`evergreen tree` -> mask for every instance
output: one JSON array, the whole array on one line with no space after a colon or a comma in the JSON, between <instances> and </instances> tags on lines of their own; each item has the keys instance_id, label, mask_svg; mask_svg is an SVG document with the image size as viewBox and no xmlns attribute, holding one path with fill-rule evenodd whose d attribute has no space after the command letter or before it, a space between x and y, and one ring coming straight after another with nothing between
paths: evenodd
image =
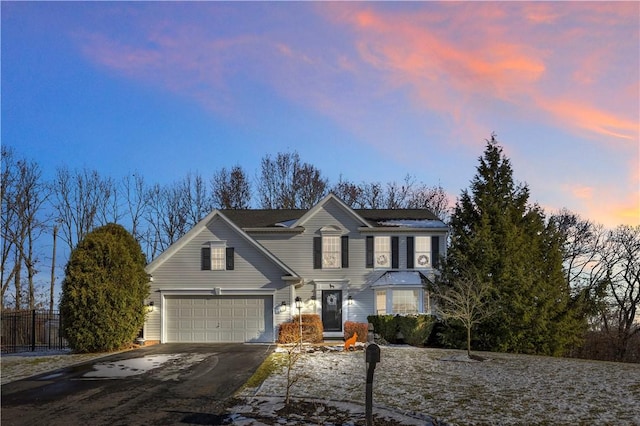
<instances>
[{"instance_id":1,"label":"evergreen tree","mask_svg":"<svg viewBox=\"0 0 640 426\"><path fill-rule=\"evenodd\" d=\"M546 225L544 213L539 207L528 204L529 194L528 186L514 183L512 166L493 135L487 144L469 191L464 189L451 217L451 242L442 269L442 281L452 283L462 275L471 277L474 282L490 282L493 315L476 326L474 346L478 349L524 353L562 354L576 341L582 330L583 321L572 311L569 288L563 275L561 241L560 235L552 225Z\"/></svg>"},{"instance_id":2,"label":"evergreen tree","mask_svg":"<svg viewBox=\"0 0 640 426\"><path fill-rule=\"evenodd\" d=\"M63 321L62 328L71 347L78 352L92 352L109 351L121 348L133 341L143 325L145 316L144 300L149 294L149 285L147 275L144 269L145 257L138 242L120 225L108 224L89 233L72 252L65 271L60 306Z\"/></svg>"}]
</instances>

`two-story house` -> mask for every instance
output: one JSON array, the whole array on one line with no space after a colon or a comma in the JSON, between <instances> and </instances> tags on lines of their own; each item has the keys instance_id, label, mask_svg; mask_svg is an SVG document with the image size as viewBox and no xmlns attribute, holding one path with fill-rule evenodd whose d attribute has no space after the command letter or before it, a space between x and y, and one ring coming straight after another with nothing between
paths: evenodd
<instances>
[{"instance_id":1,"label":"two-story house","mask_svg":"<svg viewBox=\"0 0 640 426\"><path fill-rule=\"evenodd\" d=\"M144 339L162 342L272 342L277 339L277 326L299 313L316 313L321 316L326 337L342 337L344 321L367 322L367 315L430 313L431 307L426 284L433 279L439 257L445 255L448 227L426 209L360 210L352 209L331 193L309 210L215 210L146 267L151 281L151 293L146 303L150 308L144 328ZM300 309L296 308L295 300L299 297L302 301Z\"/></svg>"}]
</instances>

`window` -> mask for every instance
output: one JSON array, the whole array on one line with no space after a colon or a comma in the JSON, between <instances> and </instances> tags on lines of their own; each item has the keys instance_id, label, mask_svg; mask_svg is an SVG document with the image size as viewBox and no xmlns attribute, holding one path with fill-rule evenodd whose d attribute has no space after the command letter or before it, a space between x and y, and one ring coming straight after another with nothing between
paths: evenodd
<instances>
[{"instance_id":1,"label":"window","mask_svg":"<svg viewBox=\"0 0 640 426\"><path fill-rule=\"evenodd\" d=\"M392 304L393 308L392 310L394 314L414 314L419 313L418 306L418 299L420 291L416 289L414 290L404 289L402 290L392 290Z\"/></svg>"},{"instance_id":2,"label":"window","mask_svg":"<svg viewBox=\"0 0 640 426\"><path fill-rule=\"evenodd\" d=\"M313 269L337 269L349 267L349 240L348 235L341 235L341 230L334 226L327 226L320 229L321 237L314 237L313 242Z\"/></svg>"},{"instance_id":3,"label":"window","mask_svg":"<svg viewBox=\"0 0 640 426\"><path fill-rule=\"evenodd\" d=\"M421 236L417 236L414 240L414 264L416 268L426 268L431 266L431 237Z\"/></svg>"},{"instance_id":4,"label":"window","mask_svg":"<svg viewBox=\"0 0 640 426\"><path fill-rule=\"evenodd\" d=\"M211 241L206 246L201 248L201 270L213 270L217 271L222 270L234 270L234 248L226 246L226 241Z\"/></svg>"},{"instance_id":5,"label":"window","mask_svg":"<svg viewBox=\"0 0 640 426\"><path fill-rule=\"evenodd\" d=\"M402 288L404 289L385 288L387 289L379 289L375 291L375 311L377 315L394 314L398 314L402 315L424 313L425 293L423 289Z\"/></svg>"},{"instance_id":6,"label":"window","mask_svg":"<svg viewBox=\"0 0 640 426\"><path fill-rule=\"evenodd\" d=\"M386 290L379 290L377 291L376 292L376 314L379 315L385 315L386 313Z\"/></svg>"},{"instance_id":7,"label":"window","mask_svg":"<svg viewBox=\"0 0 640 426\"><path fill-rule=\"evenodd\" d=\"M223 244L211 244L211 270L222 270L226 269L226 246Z\"/></svg>"},{"instance_id":8,"label":"window","mask_svg":"<svg viewBox=\"0 0 640 426\"><path fill-rule=\"evenodd\" d=\"M322 236L322 268L341 268L341 240L339 236Z\"/></svg>"},{"instance_id":9,"label":"window","mask_svg":"<svg viewBox=\"0 0 640 426\"><path fill-rule=\"evenodd\" d=\"M388 237L375 237L374 244L374 267L379 268L389 268L391 265L391 238L387 236Z\"/></svg>"}]
</instances>

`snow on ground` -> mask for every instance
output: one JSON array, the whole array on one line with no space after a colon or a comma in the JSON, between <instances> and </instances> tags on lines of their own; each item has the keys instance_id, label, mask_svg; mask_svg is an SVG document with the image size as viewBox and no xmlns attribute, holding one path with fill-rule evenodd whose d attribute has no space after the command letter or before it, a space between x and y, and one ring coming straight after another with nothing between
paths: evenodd
<instances>
[{"instance_id":1,"label":"snow on ground","mask_svg":"<svg viewBox=\"0 0 640 426\"><path fill-rule=\"evenodd\" d=\"M0 358L0 383L3 384L35 375L70 366L86 362L115 353L74 354L69 350L59 350L57 351L40 351L11 354L3 354Z\"/></svg>"},{"instance_id":2,"label":"snow on ground","mask_svg":"<svg viewBox=\"0 0 640 426\"><path fill-rule=\"evenodd\" d=\"M375 369L373 401L375 405L410 413L421 413L452 424L597 424L640 425L640 365L560 358L492 353L477 353L488 360L481 362L469 360L463 351L418 348L401 346L381 346L381 363ZM363 351L345 352L337 351L304 353L292 370L298 381L292 386L292 395L297 398L365 403L365 364ZM244 389L239 396L249 399L283 396L286 388L286 370L271 375L258 389Z\"/></svg>"}]
</instances>

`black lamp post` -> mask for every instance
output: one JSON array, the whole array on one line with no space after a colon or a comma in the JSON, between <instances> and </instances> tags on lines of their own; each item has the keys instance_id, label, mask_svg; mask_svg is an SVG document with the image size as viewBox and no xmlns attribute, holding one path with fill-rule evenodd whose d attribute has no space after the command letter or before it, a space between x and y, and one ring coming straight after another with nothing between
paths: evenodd
<instances>
[{"instance_id":1,"label":"black lamp post","mask_svg":"<svg viewBox=\"0 0 640 426\"><path fill-rule=\"evenodd\" d=\"M295 299L295 305L298 310L299 314L299 321L300 341L300 345L302 345L302 321L301 316L302 302L302 298L298 295Z\"/></svg>"}]
</instances>

